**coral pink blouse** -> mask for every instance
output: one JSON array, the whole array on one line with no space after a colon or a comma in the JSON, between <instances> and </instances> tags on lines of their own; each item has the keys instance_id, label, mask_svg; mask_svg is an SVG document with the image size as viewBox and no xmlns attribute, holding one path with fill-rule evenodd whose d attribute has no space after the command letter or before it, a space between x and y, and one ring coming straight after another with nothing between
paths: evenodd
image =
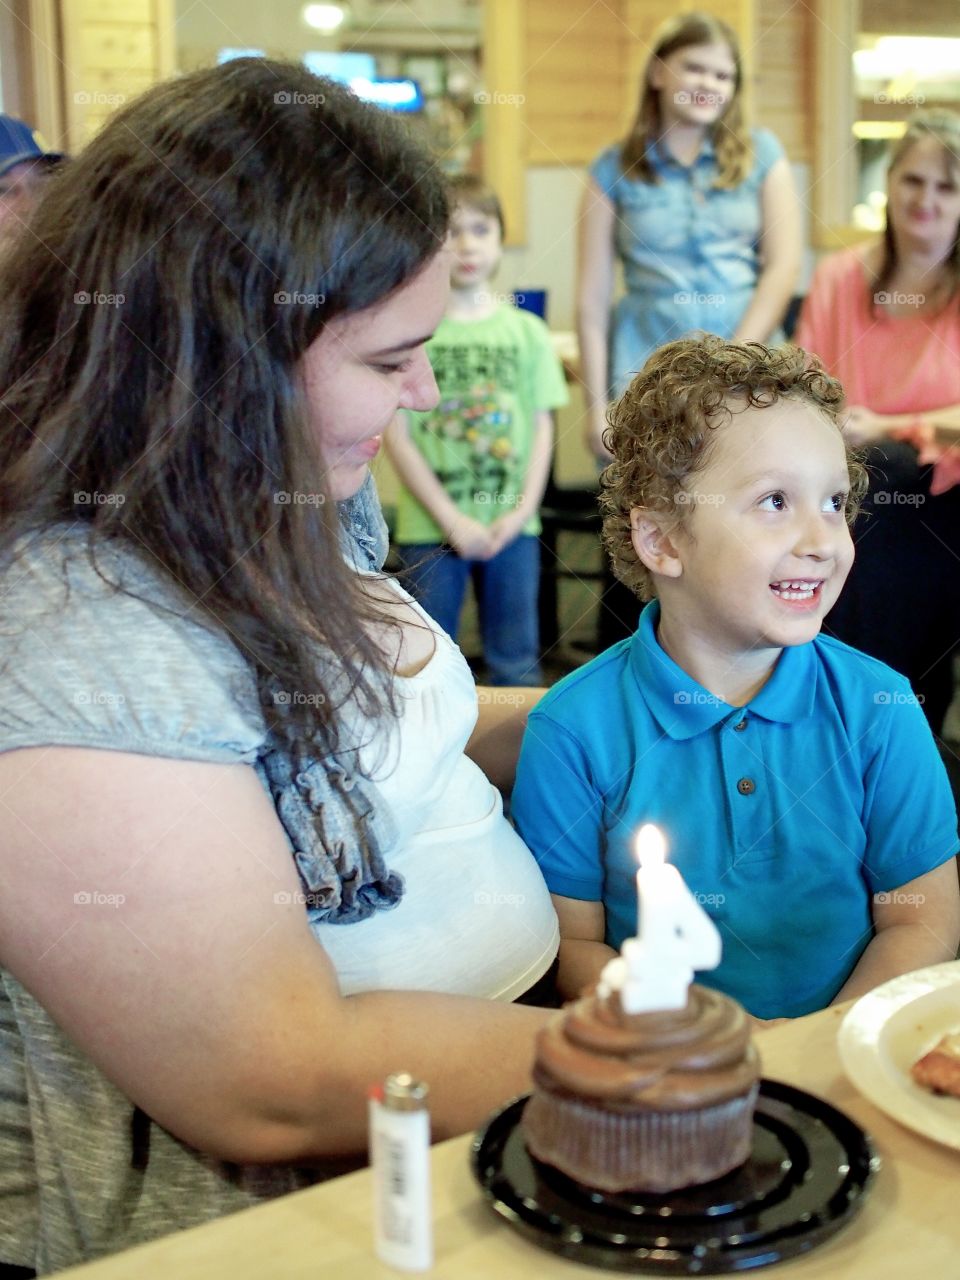
<instances>
[{"instance_id":1,"label":"coral pink blouse","mask_svg":"<svg viewBox=\"0 0 960 1280\"><path fill-rule=\"evenodd\" d=\"M832 254L817 267L795 336L795 343L819 355L828 371L843 383L848 405L861 405L879 414L920 413L960 403L960 307L954 302L940 312L891 315L871 305L868 277L860 248ZM932 443L932 430L920 425L893 433L917 445L921 452L921 462L935 464L930 492L941 493L960 481L960 447L954 444L945 449Z\"/></svg>"}]
</instances>

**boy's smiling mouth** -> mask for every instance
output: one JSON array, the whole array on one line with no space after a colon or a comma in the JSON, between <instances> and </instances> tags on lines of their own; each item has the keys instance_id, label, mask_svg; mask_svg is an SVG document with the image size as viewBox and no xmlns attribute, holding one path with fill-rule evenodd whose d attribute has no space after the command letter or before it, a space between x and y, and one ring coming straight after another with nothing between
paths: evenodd
<instances>
[{"instance_id":1,"label":"boy's smiling mouth","mask_svg":"<svg viewBox=\"0 0 960 1280\"><path fill-rule=\"evenodd\" d=\"M808 580L783 580L769 584L770 588L777 597L785 601L802 603L811 602L818 599L825 579Z\"/></svg>"}]
</instances>

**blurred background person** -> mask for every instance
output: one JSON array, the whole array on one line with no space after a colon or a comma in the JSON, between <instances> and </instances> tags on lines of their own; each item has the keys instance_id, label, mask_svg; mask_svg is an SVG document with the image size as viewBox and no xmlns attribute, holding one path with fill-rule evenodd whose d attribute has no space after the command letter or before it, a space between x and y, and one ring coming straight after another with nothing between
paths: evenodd
<instances>
[{"instance_id":1,"label":"blurred background person","mask_svg":"<svg viewBox=\"0 0 960 1280\"><path fill-rule=\"evenodd\" d=\"M841 639L886 662L909 678L935 732L940 734L953 694L953 657L960 630L960 447L934 444L934 423L960 426L960 114L939 109L914 114L893 152L888 173L887 227L878 239L829 256L817 268L801 316L795 341L820 355L829 372L843 381L850 413L848 429L857 441L869 445L870 493L855 530L857 553L853 571L826 627Z\"/></svg>"},{"instance_id":2,"label":"blurred background person","mask_svg":"<svg viewBox=\"0 0 960 1280\"><path fill-rule=\"evenodd\" d=\"M10 115L0 114L0 242L6 241L21 226L39 198L50 174L64 158L62 153L47 150L38 135L28 124Z\"/></svg>"},{"instance_id":3,"label":"blurred background person","mask_svg":"<svg viewBox=\"0 0 960 1280\"><path fill-rule=\"evenodd\" d=\"M655 348L692 330L707 330L729 340L767 340L777 331L797 283L801 238L798 203L789 163L777 138L767 130L746 128L741 110L742 68L737 36L726 23L698 11L672 18L656 32L643 76L638 113L628 138L605 149L593 163L581 206L577 296L577 320L590 449L602 463L611 458L602 441L607 404L618 397ZM610 578L600 613L600 647L633 633L637 619L636 600ZM623 265L625 293L611 310L616 261Z\"/></svg>"}]
</instances>

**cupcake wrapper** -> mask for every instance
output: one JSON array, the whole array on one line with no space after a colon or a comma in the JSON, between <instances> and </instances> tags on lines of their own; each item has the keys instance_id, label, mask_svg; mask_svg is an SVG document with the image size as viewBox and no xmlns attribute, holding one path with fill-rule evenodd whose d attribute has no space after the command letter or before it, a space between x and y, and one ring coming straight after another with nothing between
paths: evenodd
<instances>
[{"instance_id":1,"label":"cupcake wrapper","mask_svg":"<svg viewBox=\"0 0 960 1280\"><path fill-rule=\"evenodd\" d=\"M747 1094L701 1110L671 1113L611 1111L579 1100L537 1090L528 1102L521 1119L526 1143L531 1154L588 1187L610 1192L633 1190L665 1192L714 1180L745 1162L752 1148L752 1116L759 1087L757 1083Z\"/></svg>"}]
</instances>

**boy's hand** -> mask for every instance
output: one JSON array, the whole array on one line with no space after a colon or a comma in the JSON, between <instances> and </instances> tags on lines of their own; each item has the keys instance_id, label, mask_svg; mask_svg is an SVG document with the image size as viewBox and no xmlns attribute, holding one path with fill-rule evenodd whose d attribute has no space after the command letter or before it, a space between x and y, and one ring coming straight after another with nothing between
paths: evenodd
<instances>
[{"instance_id":1,"label":"boy's hand","mask_svg":"<svg viewBox=\"0 0 960 1280\"><path fill-rule=\"evenodd\" d=\"M471 560L488 560L500 549L496 544L490 528L467 516L462 516L451 528L448 534L448 540L451 546L461 558Z\"/></svg>"},{"instance_id":2,"label":"boy's hand","mask_svg":"<svg viewBox=\"0 0 960 1280\"><path fill-rule=\"evenodd\" d=\"M493 522L489 528L489 532L495 546L495 553L501 550L521 534L526 518L520 513L515 511L507 515L500 517Z\"/></svg>"}]
</instances>

